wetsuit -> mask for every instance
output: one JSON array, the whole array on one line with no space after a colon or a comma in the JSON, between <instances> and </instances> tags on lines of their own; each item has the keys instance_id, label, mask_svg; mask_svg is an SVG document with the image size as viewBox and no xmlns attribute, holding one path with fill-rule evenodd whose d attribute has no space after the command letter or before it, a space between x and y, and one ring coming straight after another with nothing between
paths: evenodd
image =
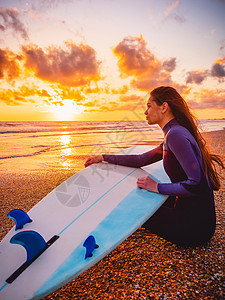
<instances>
[{"instance_id":1,"label":"wetsuit","mask_svg":"<svg viewBox=\"0 0 225 300\"><path fill-rule=\"evenodd\" d=\"M196 246L204 244L209 241L215 231L216 220L213 190L208 177L203 170L202 154L196 141L189 131L185 128L179 125L177 121L173 119L164 126L163 130L165 137L163 143L158 147L145 153L138 155L103 155L104 160L110 163L123 165L133 167L141 167L163 159L164 168L172 183L158 183L158 189L159 193L169 195L168 199L160 209L151 217L147 221L143 226L151 232L156 234L173 243L185 246Z\"/></svg>"}]
</instances>

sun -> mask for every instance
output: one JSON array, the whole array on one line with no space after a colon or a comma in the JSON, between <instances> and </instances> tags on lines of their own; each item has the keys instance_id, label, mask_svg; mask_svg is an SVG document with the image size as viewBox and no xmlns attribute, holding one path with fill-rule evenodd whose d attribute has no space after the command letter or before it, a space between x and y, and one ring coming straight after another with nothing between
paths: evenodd
<instances>
[{"instance_id":1,"label":"sun","mask_svg":"<svg viewBox=\"0 0 225 300\"><path fill-rule=\"evenodd\" d=\"M79 113L78 106L75 102L74 104L71 100L63 100L62 99L61 104L54 105L51 110L54 114L56 119L59 121L73 121L75 116L75 115Z\"/></svg>"}]
</instances>

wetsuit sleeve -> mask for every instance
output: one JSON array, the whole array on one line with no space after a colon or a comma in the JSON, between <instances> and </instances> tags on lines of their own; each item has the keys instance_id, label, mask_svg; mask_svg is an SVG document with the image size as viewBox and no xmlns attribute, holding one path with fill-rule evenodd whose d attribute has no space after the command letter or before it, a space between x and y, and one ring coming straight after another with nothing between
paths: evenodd
<instances>
[{"instance_id":1,"label":"wetsuit sleeve","mask_svg":"<svg viewBox=\"0 0 225 300\"><path fill-rule=\"evenodd\" d=\"M108 162L108 163L126 166L131 167L136 167L136 168L151 164L158 161L162 159L163 155L163 144L160 145L160 146L154 149L139 155L107 155L103 154L104 161Z\"/></svg>"},{"instance_id":2,"label":"wetsuit sleeve","mask_svg":"<svg viewBox=\"0 0 225 300\"><path fill-rule=\"evenodd\" d=\"M162 183L158 184L158 189L159 193L174 196L179 196L188 197L200 194L201 192L201 179L202 175L201 166L196 155L196 153L190 140L181 133L173 133L168 136L167 143L168 147L172 152L181 166L186 175L187 179L183 181L174 183Z\"/></svg>"}]
</instances>

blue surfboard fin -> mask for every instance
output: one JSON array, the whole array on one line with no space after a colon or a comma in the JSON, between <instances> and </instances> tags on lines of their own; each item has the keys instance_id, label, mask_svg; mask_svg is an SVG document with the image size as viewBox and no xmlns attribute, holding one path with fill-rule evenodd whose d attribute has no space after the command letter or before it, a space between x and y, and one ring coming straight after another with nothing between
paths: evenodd
<instances>
[{"instance_id":1,"label":"blue surfboard fin","mask_svg":"<svg viewBox=\"0 0 225 300\"><path fill-rule=\"evenodd\" d=\"M7 217L13 219L15 222L16 227L15 230L22 229L25 224L32 222L32 221L28 215L27 213L20 209L13 209L15 210L11 210L8 214Z\"/></svg>"},{"instance_id":2,"label":"blue surfboard fin","mask_svg":"<svg viewBox=\"0 0 225 300\"><path fill-rule=\"evenodd\" d=\"M95 251L93 250L99 247L96 243L94 236L90 235L85 241L83 244L83 245L86 249L86 252L85 259L89 258L87 257L91 257L93 256L92 252Z\"/></svg>"},{"instance_id":3,"label":"blue surfboard fin","mask_svg":"<svg viewBox=\"0 0 225 300\"><path fill-rule=\"evenodd\" d=\"M29 262L31 260L46 247L46 243L47 244L44 239L40 234L35 231L24 231L16 234L11 238L10 243L14 244L18 244L24 247L27 253L27 262Z\"/></svg>"}]
</instances>

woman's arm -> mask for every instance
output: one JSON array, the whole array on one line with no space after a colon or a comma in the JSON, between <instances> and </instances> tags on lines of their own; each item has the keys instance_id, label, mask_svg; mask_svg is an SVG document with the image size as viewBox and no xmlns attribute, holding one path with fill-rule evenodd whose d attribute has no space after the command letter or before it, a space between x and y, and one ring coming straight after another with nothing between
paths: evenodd
<instances>
[{"instance_id":1,"label":"woman's arm","mask_svg":"<svg viewBox=\"0 0 225 300\"><path fill-rule=\"evenodd\" d=\"M108 155L104 154L103 157L104 161L108 162L108 163L126 166L131 167L136 167L136 168L151 164L158 161L162 159L163 155L163 144L161 144L161 145L154 149L149 151L142 154L134 155L116 155L112 154Z\"/></svg>"},{"instance_id":2,"label":"woman's arm","mask_svg":"<svg viewBox=\"0 0 225 300\"><path fill-rule=\"evenodd\" d=\"M158 191L159 193L168 195L188 197L197 195L203 192L202 179L202 175L203 175L201 163L198 158L192 142L191 141L192 137L190 138L181 133L175 132L168 136L167 143L168 146L176 158L183 170L186 175L187 179L179 182L173 183L158 183Z\"/></svg>"}]
</instances>

